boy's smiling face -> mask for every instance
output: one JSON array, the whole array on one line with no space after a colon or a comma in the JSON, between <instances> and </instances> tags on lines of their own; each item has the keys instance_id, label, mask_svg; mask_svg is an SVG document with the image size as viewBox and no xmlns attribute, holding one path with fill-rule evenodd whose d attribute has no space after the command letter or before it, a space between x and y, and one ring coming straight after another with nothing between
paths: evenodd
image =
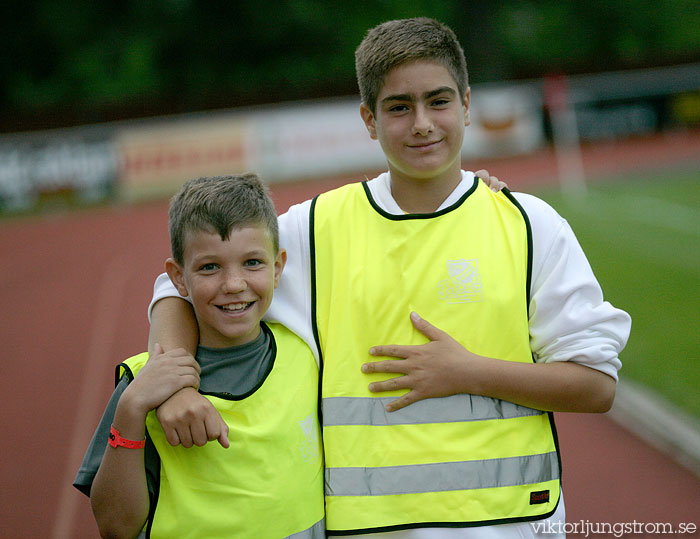
<instances>
[{"instance_id":1,"label":"boy's smiling face","mask_svg":"<svg viewBox=\"0 0 700 539\"><path fill-rule=\"evenodd\" d=\"M371 137L379 141L387 158L393 181L439 180L444 179L454 181L459 177L461 166L460 159L464 128L469 122L468 110L470 93L460 97L457 84L447 69L440 62L429 60L419 60L401 64L390 70L378 95L375 114L364 103L361 107L361 113Z\"/></svg>"},{"instance_id":2,"label":"boy's smiling face","mask_svg":"<svg viewBox=\"0 0 700 539\"><path fill-rule=\"evenodd\" d=\"M286 252L282 249L275 254L270 232L261 224L232 229L228 240L222 240L219 234L202 231L188 232L185 237L184 264L182 268L171 259L166 262L166 270L181 295L191 297L199 328L201 345L216 348L223 348L245 344L255 339L260 333L260 321L270 305L274 290L277 286L286 260Z\"/></svg>"}]
</instances>

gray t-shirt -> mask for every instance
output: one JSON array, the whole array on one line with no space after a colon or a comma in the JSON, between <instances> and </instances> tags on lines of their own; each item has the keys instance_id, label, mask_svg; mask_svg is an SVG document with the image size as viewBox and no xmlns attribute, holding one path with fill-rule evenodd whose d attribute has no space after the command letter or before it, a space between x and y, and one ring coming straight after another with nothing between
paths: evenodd
<instances>
[{"instance_id":1,"label":"gray t-shirt","mask_svg":"<svg viewBox=\"0 0 700 539\"><path fill-rule=\"evenodd\" d=\"M199 346L197 351L196 358L201 368L199 392L231 400L241 400L252 394L260 387L271 371L276 353L276 345L271 332L265 324L261 323L262 330L257 338L249 343L239 346L223 349L216 349ZM130 382L130 376L123 376L117 385L107 405L103 415L95 431L73 484L78 490L89 496L92 483L101 463L106 448L110 428L112 424L119 398ZM157 495L160 469L160 461L155 448L148 437L145 452L145 460L149 494L152 500Z\"/></svg>"}]
</instances>

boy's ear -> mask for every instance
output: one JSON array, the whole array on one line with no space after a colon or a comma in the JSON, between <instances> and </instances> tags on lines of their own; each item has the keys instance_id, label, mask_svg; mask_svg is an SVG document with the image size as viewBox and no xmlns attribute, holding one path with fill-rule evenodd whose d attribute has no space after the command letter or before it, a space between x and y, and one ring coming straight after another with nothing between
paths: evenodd
<instances>
[{"instance_id":1,"label":"boy's ear","mask_svg":"<svg viewBox=\"0 0 700 539\"><path fill-rule=\"evenodd\" d=\"M470 125L469 109L470 103L470 89L471 88L467 87L463 100L464 115L465 121L465 127Z\"/></svg>"},{"instance_id":2,"label":"boy's ear","mask_svg":"<svg viewBox=\"0 0 700 539\"><path fill-rule=\"evenodd\" d=\"M362 103L360 106L360 113L363 120L369 133L371 138L375 140L377 139L376 127L375 116L366 104Z\"/></svg>"},{"instance_id":3,"label":"boy's ear","mask_svg":"<svg viewBox=\"0 0 700 539\"><path fill-rule=\"evenodd\" d=\"M277 288L281 276L284 268L286 264L287 257L287 253L284 248L280 248L277 255L275 259L274 268L274 287Z\"/></svg>"},{"instance_id":4,"label":"boy's ear","mask_svg":"<svg viewBox=\"0 0 700 539\"><path fill-rule=\"evenodd\" d=\"M185 285L184 274L179 264L172 258L168 258L165 262L165 269L171 281L178 291L181 296L185 297L189 295L187 288Z\"/></svg>"}]
</instances>

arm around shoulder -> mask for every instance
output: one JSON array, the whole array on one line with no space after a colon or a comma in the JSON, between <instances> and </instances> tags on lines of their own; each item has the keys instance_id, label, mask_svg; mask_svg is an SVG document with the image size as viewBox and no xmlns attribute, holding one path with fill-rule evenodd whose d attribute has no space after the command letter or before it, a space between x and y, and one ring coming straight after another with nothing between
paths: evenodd
<instances>
[{"instance_id":1,"label":"arm around shoulder","mask_svg":"<svg viewBox=\"0 0 700 539\"><path fill-rule=\"evenodd\" d=\"M198 328L191 304L180 297L166 297L156 301L151 310L151 321L148 346L149 352L153 350L156 343L160 344L165 351L181 348L195 355L199 338Z\"/></svg>"},{"instance_id":2,"label":"arm around shoulder","mask_svg":"<svg viewBox=\"0 0 700 539\"><path fill-rule=\"evenodd\" d=\"M154 293L148 311L148 316L150 323L148 350L152 353L155 343L159 343L165 351L182 348L194 355L198 344L198 328L192 307L189 301L179 294L177 289L171 281L166 272L158 276L154 284Z\"/></svg>"}]
</instances>

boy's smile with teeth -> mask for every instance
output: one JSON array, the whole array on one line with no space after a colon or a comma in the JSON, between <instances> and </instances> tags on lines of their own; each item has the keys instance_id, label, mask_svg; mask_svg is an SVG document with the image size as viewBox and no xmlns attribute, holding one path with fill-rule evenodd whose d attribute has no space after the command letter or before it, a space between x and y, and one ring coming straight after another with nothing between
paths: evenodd
<instances>
[{"instance_id":1,"label":"boy's smile with teeth","mask_svg":"<svg viewBox=\"0 0 700 539\"><path fill-rule=\"evenodd\" d=\"M255 302L249 302L245 303L240 303L234 304L222 305L218 306L223 310L228 311L240 311L247 308L248 307L254 303Z\"/></svg>"},{"instance_id":2,"label":"boy's smile with teeth","mask_svg":"<svg viewBox=\"0 0 700 539\"><path fill-rule=\"evenodd\" d=\"M185 237L184 262L179 274L176 270L171 278L181 294L191 299L199 328L201 345L216 348L225 348L244 344L255 339L260 334L260 321L270 305L274 289L277 285L286 259L284 249L275 254L271 233L263 225L251 225L233 229L226 240L222 240L219 234L206 231L189 231Z\"/></svg>"}]
</instances>

